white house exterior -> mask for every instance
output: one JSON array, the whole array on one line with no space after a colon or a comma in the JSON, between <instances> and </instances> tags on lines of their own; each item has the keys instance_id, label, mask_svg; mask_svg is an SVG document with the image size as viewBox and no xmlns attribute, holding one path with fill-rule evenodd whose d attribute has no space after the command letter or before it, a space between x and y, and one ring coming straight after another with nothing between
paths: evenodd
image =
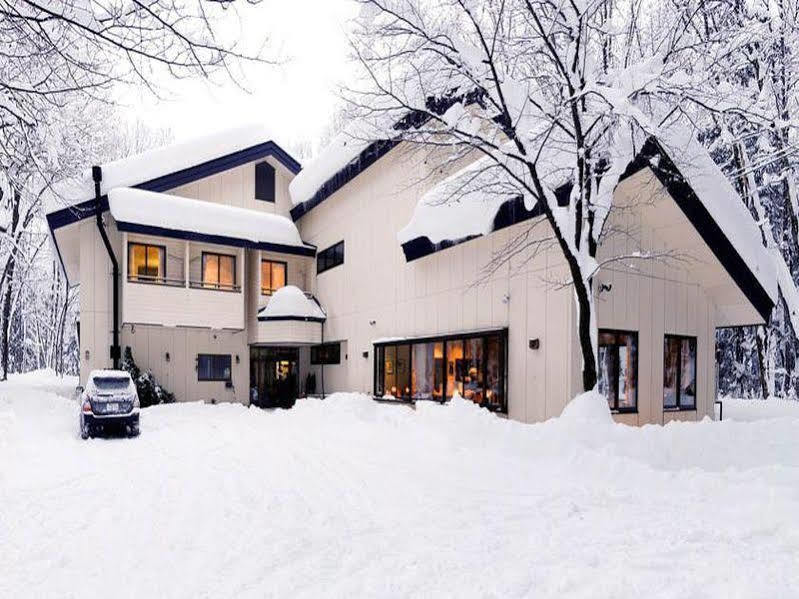
<instances>
[{"instance_id":1,"label":"white house exterior","mask_svg":"<svg viewBox=\"0 0 799 599\"><path fill-rule=\"evenodd\" d=\"M407 234L423 193L444 176L436 164L392 141L361 145L346 159L325 155L305 169L264 133L233 131L200 142L162 149L93 169L99 188L87 178L70 197L73 205L52 209L47 218L68 281L80 285L80 357L82 381L92 369L112 366L114 353L130 347L139 366L146 368L181 401L248 401L317 393L339 391L359 391L400 401L444 400L456 392L512 418L530 423L559 415L568 400L580 391L581 358L575 331L575 307L565 264L557 248L518 254L487 277L480 274L495 253L534 223L540 232L548 225L513 198L498 207L489 234L434 243L424 236ZM764 322L776 300L776 278L756 226L737 196L707 155L672 155L655 139L648 140L614 192L614 204L599 258L625 257L604 265L596 279L602 386L619 421L638 425L712 416L715 397L715 328ZM113 269L109 249L118 261L118 350L114 350ZM105 245L95 214L98 205L109 247ZM642 259L655 254L669 259Z\"/></svg>"}]
</instances>

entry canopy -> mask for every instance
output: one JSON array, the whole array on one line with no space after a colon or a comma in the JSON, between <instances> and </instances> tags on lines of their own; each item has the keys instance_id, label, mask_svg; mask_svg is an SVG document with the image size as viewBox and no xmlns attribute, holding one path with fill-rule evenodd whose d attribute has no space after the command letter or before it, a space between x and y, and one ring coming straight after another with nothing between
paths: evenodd
<instances>
[{"instance_id":1,"label":"entry canopy","mask_svg":"<svg viewBox=\"0 0 799 599\"><path fill-rule=\"evenodd\" d=\"M313 255L316 248L303 242L295 225L291 220L283 216L232 206L132 188L113 188L108 194L110 211L120 231L134 232L220 244L247 247L305 255Z\"/></svg>"},{"instance_id":2,"label":"entry canopy","mask_svg":"<svg viewBox=\"0 0 799 599\"><path fill-rule=\"evenodd\" d=\"M326 314L316 299L308 295L295 286L289 285L277 290L270 299L267 305L258 312L258 321L265 321L288 320L322 322L326 320Z\"/></svg>"}]
</instances>

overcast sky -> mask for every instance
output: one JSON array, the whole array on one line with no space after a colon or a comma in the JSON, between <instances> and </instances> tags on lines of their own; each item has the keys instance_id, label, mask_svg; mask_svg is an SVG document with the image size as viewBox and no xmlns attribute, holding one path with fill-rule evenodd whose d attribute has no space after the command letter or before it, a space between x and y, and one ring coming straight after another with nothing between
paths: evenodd
<instances>
[{"instance_id":1,"label":"overcast sky","mask_svg":"<svg viewBox=\"0 0 799 599\"><path fill-rule=\"evenodd\" d=\"M260 5L242 10L244 33L253 40L270 35L269 51L279 51L288 61L282 66L257 65L246 67L246 85L252 93L247 93L228 81L220 86L199 80L181 81L165 80L161 87L169 97L163 100L133 92L122 99L131 115L157 127L170 127L178 140L231 126L257 122L266 123L278 141L290 149L304 142L314 142L325 128L339 102L335 88L353 72L347 60L349 51L346 33L349 21L357 14L357 8L351 0L263 0Z\"/></svg>"}]
</instances>

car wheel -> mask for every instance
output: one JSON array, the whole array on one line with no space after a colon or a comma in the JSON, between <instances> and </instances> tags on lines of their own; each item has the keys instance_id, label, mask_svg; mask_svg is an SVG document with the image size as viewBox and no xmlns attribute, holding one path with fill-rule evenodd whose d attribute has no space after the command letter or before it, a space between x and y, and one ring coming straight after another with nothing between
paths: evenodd
<instances>
[{"instance_id":1,"label":"car wheel","mask_svg":"<svg viewBox=\"0 0 799 599\"><path fill-rule=\"evenodd\" d=\"M81 439L85 440L89 438L89 433L86 429L82 429L80 434L81 438Z\"/></svg>"},{"instance_id":2,"label":"car wheel","mask_svg":"<svg viewBox=\"0 0 799 599\"><path fill-rule=\"evenodd\" d=\"M128 426L130 427L127 427L127 435L129 438L138 437L140 433L139 426L133 427Z\"/></svg>"}]
</instances>

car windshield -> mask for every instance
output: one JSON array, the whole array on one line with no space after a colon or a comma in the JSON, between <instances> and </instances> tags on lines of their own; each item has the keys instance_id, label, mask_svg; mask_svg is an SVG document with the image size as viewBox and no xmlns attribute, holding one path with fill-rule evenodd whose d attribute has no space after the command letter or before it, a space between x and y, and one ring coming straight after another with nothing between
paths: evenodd
<instances>
[{"instance_id":1,"label":"car windshield","mask_svg":"<svg viewBox=\"0 0 799 599\"><path fill-rule=\"evenodd\" d=\"M127 389L129 385L130 379L126 377L95 377L93 380L95 387L100 391L122 391Z\"/></svg>"}]
</instances>

